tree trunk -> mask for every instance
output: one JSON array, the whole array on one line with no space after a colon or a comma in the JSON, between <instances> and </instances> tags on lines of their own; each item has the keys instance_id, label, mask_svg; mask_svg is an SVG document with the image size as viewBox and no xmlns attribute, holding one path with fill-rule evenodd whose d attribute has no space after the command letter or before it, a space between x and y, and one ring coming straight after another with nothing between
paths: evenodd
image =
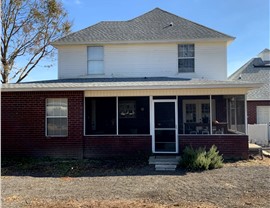
<instances>
[{"instance_id":1,"label":"tree trunk","mask_svg":"<svg viewBox=\"0 0 270 208\"><path fill-rule=\"evenodd\" d=\"M2 80L3 85L4 83L8 83L9 81L10 66L8 63L2 63L3 65Z\"/></svg>"}]
</instances>

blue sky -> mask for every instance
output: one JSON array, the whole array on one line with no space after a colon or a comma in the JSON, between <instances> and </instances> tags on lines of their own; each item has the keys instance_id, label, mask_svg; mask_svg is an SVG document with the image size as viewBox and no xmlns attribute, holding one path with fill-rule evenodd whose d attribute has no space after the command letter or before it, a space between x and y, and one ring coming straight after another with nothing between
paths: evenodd
<instances>
[{"instance_id":1,"label":"blue sky","mask_svg":"<svg viewBox=\"0 0 270 208\"><path fill-rule=\"evenodd\" d=\"M69 17L73 22L72 31L77 31L101 21L116 20L123 21L131 19L143 14L157 7L182 17L237 38L228 47L228 76L264 49L269 47L270 34L269 27L269 21L270 0L62 0L65 8L69 12ZM57 62L54 60L52 68L44 68L42 63L30 73L28 78L24 81L44 80L49 79L57 79Z\"/></svg>"}]
</instances>

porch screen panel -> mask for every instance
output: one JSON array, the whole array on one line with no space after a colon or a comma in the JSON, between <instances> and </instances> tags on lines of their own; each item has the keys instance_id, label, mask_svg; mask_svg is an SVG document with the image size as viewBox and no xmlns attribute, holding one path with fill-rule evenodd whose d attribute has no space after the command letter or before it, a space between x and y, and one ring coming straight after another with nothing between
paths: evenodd
<instances>
[{"instance_id":1,"label":"porch screen panel","mask_svg":"<svg viewBox=\"0 0 270 208\"><path fill-rule=\"evenodd\" d=\"M245 133L245 97L242 95L238 95L240 96L232 96L228 98L229 112L228 110L229 124L229 128L234 131Z\"/></svg>"},{"instance_id":2,"label":"porch screen panel","mask_svg":"<svg viewBox=\"0 0 270 208\"><path fill-rule=\"evenodd\" d=\"M88 135L97 135L112 134L116 134L116 98L114 97L98 98L93 97L93 98L86 97L88 98L85 98L85 134Z\"/></svg>"},{"instance_id":3,"label":"porch screen panel","mask_svg":"<svg viewBox=\"0 0 270 208\"><path fill-rule=\"evenodd\" d=\"M119 97L118 100L118 128L119 134L149 134L150 132L150 120L149 101L149 97Z\"/></svg>"}]
</instances>

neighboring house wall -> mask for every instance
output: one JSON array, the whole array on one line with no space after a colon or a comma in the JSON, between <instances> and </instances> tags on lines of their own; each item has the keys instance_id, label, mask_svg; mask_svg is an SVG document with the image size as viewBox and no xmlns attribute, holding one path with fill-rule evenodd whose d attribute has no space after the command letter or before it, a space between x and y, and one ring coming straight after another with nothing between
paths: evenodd
<instances>
[{"instance_id":1,"label":"neighboring house wall","mask_svg":"<svg viewBox=\"0 0 270 208\"><path fill-rule=\"evenodd\" d=\"M104 45L104 75L92 75L92 77L158 77L162 76L171 77L194 78L201 78L219 80L225 80L227 76L227 50L225 41L218 43L195 43L195 73L178 73L178 44L174 43L162 44L126 44ZM87 46L58 46L58 56L59 78L70 78L87 77Z\"/></svg>"},{"instance_id":2,"label":"neighboring house wall","mask_svg":"<svg viewBox=\"0 0 270 208\"><path fill-rule=\"evenodd\" d=\"M270 106L270 101L247 101L247 108L248 120L248 124L257 124L257 106Z\"/></svg>"}]
</instances>

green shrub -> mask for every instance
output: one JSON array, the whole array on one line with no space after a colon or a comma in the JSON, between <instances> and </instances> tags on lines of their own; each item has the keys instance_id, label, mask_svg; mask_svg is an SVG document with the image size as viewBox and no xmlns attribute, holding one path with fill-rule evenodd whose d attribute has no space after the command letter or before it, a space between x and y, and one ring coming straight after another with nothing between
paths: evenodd
<instances>
[{"instance_id":1,"label":"green shrub","mask_svg":"<svg viewBox=\"0 0 270 208\"><path fill-rule=\"evenodd\" d=\"M208 152L207 153L206 157L209 158L210 162L209 167L209 169L214 169L223 167L223 159L221 155L219 155L219 151L218 151L216 146L214 145L212 145L212 146Z\"/></svg>"},{"instance_id":2,"label":"green shrub","mask_svg":"<svg viewBox=\"0 0 270 208\"><path fill-rule=\"evenodd\" d=\"M213 145L208 152L207 150L206 152L205 148L199 148L194 150L192 147L186 147L183 152L182 158L180 161L180 165L185 168L189 170L206 170L210 169L221 168L223 164L223 160L222 157L217 150L217 147Z\"/></svg>"}]
</instances>

